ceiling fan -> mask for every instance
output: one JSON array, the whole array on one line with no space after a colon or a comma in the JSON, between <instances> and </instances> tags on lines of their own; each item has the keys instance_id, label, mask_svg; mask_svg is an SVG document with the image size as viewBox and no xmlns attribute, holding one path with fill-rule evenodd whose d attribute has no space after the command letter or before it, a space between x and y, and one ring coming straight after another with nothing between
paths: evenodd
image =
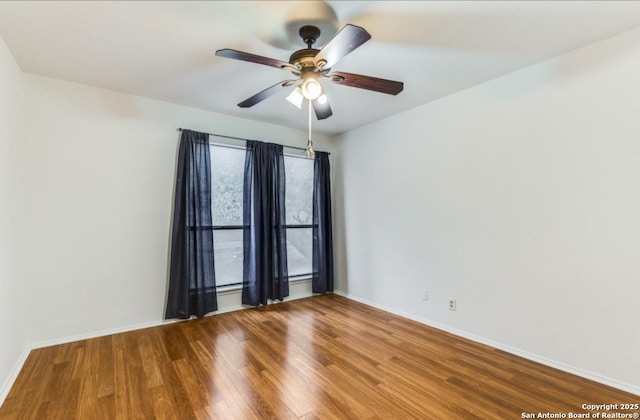
<instances>
[{"instance_id":1,"label":"ceiling fan","mask_svg":"<svg viewBox=\"0 0 640 420\"><path fill-rule=\"evenodd\" d=\"M216 51L216 56L251 62L290 71L296 78L285 80L274 85L258 93L239 103L238 106L244 108L251 107L275 94L284 88L298 84L290 96L295 95L299 96L298 104L299 108L303 99L311 100L316 116L319 120L328 118L332 115L332 111L320 83L320 79L326 79L335 84L370 90L387 94L396 95L403 90L403 83L395 81L362 75L343 72L331 72L331 68L340 60L370 39L371 35L363 28L348 23L320 50L311 48L320 35L320 29L315 26L309 25L301 26L299 34L307 47L296 51L291 55L288 62L230 49L221 49Z\"/></svg>"}]
</instances>

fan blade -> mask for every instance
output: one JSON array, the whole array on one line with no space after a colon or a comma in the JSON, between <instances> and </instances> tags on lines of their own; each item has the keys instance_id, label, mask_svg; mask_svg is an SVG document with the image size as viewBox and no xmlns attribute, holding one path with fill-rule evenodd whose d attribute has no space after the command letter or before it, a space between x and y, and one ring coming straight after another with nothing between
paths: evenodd
<instances>
[{"instance_id":1,"label":"fan blade","mask_svg":"<svg viewBox=\"0 0 640 420\"><path fill-rule=\"evenodd\" d=\"M238 106L242 108L246 108L251 107L275 94L283 88L290 86L296 82L296 78L291 80L286 80L278 83L262 91L239 103Z\"/></svg>"},{"instance_id":2,"label":"fan blade","mask_svg":"<svg viewBox=\"0 0 640 420\"><path fill-rule=\"evenodd\" d=\"M364 89L366 89L387 94L396 95L403 90L403 83L401 82L367 76L343 72L334 72L327 76L333 83Z\"/></svg>"},{"instance_id":3,"label":"fan blade","mask_svg":"<svg viewBox=\"0 0 640 420\"><path fill-rule=\"evenodd\" d=\"M326 69L330 68L341 59L370 39L371 35L363 28L351 24L347 24L333 38L314 58L314 64L319 67Z\"/></svg>"},{"instance_id":4,"label":"fan blade","mask_svg":"<svg viewBox=\"0 0 640 420\"><path fill-rule=\"evenodd\" d=\"M217 56L239 60L255 63L278 68L283 69L289 69L293 67L290 63L279 60L261 56L249 53L239 51L231 49L222 49L216 51L215 54Z\"/></svg>"},{"instance_id":5,"label":"fan blade","mask_svg":"<svg viewBox=\"0 0 640 420\"><path fill-rule=\"evenodd\" d=\"M332 110L327 100L324 104L321 104L317 99L312 101L313 106L316 116L318 120L326 119L332 115Z\"/></svg>"}]
</instances>

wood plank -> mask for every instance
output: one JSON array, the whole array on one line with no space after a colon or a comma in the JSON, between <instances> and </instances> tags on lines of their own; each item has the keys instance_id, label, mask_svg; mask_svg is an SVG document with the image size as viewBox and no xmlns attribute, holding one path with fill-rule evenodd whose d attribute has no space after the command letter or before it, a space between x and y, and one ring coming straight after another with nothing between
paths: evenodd
<instances>
[{"instance_id":1,"label":"wood plank","mask_svg":"<svg viewBox=\"0 0 640 420\"><path fill-rule=\"evenodd\" d=\"M32 351L0 410L0 419L60 418L69 419L119 419L142 418L173 419L387 419L461 418L468 419L521 418L521 413L580 412L583 403L640 403L640 397L541 365L336 295L326 295L208 317L45 348Z\"/></svg>"}]
</instances>

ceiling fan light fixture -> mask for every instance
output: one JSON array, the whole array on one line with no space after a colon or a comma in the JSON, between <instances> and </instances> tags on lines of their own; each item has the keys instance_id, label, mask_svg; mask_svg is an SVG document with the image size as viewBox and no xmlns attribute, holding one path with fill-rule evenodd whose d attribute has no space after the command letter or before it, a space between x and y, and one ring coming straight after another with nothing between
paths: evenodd
<instances>
[{"instance_id":1,"label":"ceiling fan light fixture","mask_svg":"<svg viewBox=\"0 0 640 420\"><path fill-rule=\"evenodd\" d=\"M322 93L322 88L315 74L311 72L307 72L302 76L303 81L301 85L301 92L304 97L309 100L314 100L318 98Z\"/></svg>"},{"instance_id":2,"label":"ceiling fan light fixture","mask_svg":"<svg viewBox=\"0 0 640 420\"><path fill-rule=\"evenodd\" d=\"M287 96L286 100L300 109L302 108L302 103L304 99L300 86L298 86Z\"/></svg>"}]
</instances>

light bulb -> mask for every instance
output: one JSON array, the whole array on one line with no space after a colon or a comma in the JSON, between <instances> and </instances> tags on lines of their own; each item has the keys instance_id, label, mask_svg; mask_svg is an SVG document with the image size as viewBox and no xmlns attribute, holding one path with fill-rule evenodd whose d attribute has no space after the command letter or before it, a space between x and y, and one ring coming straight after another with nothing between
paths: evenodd
<instances>
[{"instance_id":1,"label":"light bulb","mask_svg":"<svg viewBox=\"0 0 640 420\"><path fill-rule=\"evenodd\" d=\"M322 93L322 89L320 83L316 80L316 76L312 73L307 72L307 73L303 75L303 82L301 86L301 91L304 97L309 100L314 100L318 98Z\"/></svg>"},{"instance_id":2,"label":"light bulb","mask_svg":"<svg viewBox=\"0 0 640 420\"><path fill-rule=\"evenodd\" d=\"M327 102L327 97L324 93L317 98L318 103L322 105L326 104Z\"/></svg>"}]
</instances>

